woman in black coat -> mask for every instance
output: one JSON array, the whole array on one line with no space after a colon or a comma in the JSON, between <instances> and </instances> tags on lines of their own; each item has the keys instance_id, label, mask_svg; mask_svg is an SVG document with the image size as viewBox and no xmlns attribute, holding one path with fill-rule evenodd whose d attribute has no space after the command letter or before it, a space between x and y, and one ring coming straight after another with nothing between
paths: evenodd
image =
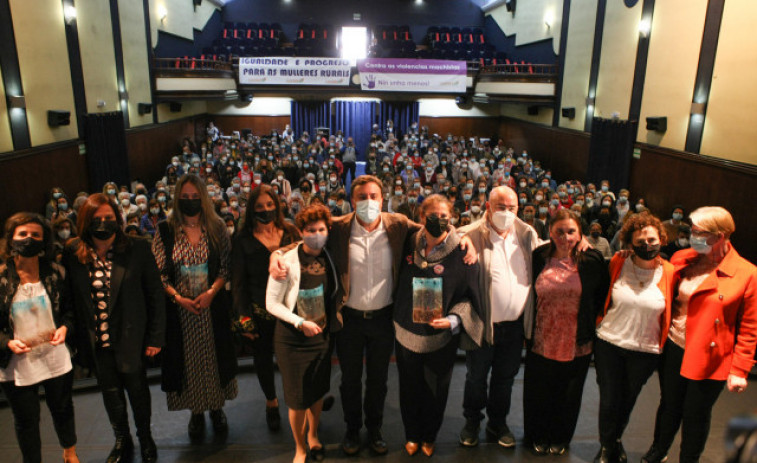
<instances>
[{"instance_id":1,"label":"woman in black coat","mask_svg":"<svg viewBox=\"0 0 757 463\"><path fill-rule=\"evenodd\" d=\"M130 434L124 391L128 392L141 449L142 462L154 462L157 458L157 450L150 431L151 403L143 356L152 357L159 353L164 344L165 332L165 300L157 267L148 242L138 238L127 237L122 230L122 218L115 204L105 195L98 193L89 197L79 209L78 226L80 237L67 245L63 260L68 272L71 290L77 313L76 338L80 362L85 366L94 367L103 396L105 407L117 440L107 460L112 463L128 460L133 452L133 442Z\"/></svg>"}]
</instances>

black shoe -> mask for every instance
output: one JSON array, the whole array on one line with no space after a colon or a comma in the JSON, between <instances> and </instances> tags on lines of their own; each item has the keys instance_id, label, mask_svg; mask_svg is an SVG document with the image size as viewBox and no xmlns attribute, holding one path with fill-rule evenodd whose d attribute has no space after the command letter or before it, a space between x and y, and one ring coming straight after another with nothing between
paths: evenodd
<instances>
[{"instance_id":1,"label":"black shoe","mask_svg":"<svg viewBox=\"0 0 757 463\"><path fill-rule=\"evenodd\" d=\"M609 447L602 446L597 454L594 458L593 463L614 463L613 459L613 455L612 449L608 448Z\"/></svg>"},{"instance_id":2,"label":"black shoe","mask_svg":"<svg viewBox=\"0 0 757 463\"><path fill-rule=\"evenodd\" d=\"M359 431L352 431L348 430L345 434L342 443L342 449L346 455L354 455L358 453L360 449L360 444Z\"/></svg>"},{"instance_id":3,"label":"black shoe","mask_svg":"<svg viewBox=\"0 0 757 463\"><path fill-rule=\"evenodd\" d=\"M226 416L222 408L217 410L210 410L210 416L213 428L216 433L223 433L228 431L228 424Z\"/></svg>"},{"instance_id":4,"label":"black shoe","mask_svg":"<svg viewBox=\"0 0 757 463\"><path fill-rule=\"evenodd\" d=\"M140 447L141 453L142 463L153 463L157 461L157 447L152 437L150 436L144 438L140 438Z\"/></svg>"},{"instance_id":5,"label":"black shoe","mask_svg":"<svg viewBox=\"0 0 757 463\"><path fill-rule=\"evenodd\" d=\"M549 447L546 443L540 442L532 442L530 448L531 451L536 455L542 456L550 454L549 453Z\"/></svg>"},{"instance_id":6,"label":"black shoe","mask_svg":"<svg viewBox=\"0 0 757 463\"><path fill-rule=\"evenodd\" d=\"M567 444L553 444L549 446L549 454L554 455L562 455L566 453L568 446Z\"/></svg>"},{"instance_id":7,"label":"black shoe","mask_svg":"<svg viewBox=\"0 0 757 463\"><path fill-rule=\"evenodd\" d=\"M309 456L311 460L320 462L324 460L325 458L325 451L323 447L324 446L322 446L318 447L310 448Z\"/></svg>"},{"instance_id":8,"label":"black shoe","mask_svg":"<svg viewBox=\"0 0 757 463\"><path fill-rule=\"evenodd\" d=\"M382 455L386 454L388 451L387 443L383 439L380 429L373 430L369 430L368 434L369 438L369 447L375 454Z\"/></svg>"},{"instance_id":9,"label":"black shoe","mask_svg":"<svg viewBox=\"0 0 757 463\"><path fill-rule=\"evenodd\" d=\"M330 411L335 403L335 399L333 395L329 394L323 399L322 410L323 411Z\"/></svg>"},{"instance_id":10,"label":"black shoe","mask_svg":"<svg viewBox=\"0 0 757 463\"><path fill-rule=\"evenodd\" d=\"M511 448L515 447L515 440L514 436L506 424L501 426L495 427L489 424L486 429L487 438L492 441L496 441L500 446L507 448Z\"/></svg>"},{"instance_id":11,"label":"black shoe","mask_svg":"<svg viewBox=\"0 0 757 463\"><path fill-rule=\"evenodd\" d=\"M205 430L205 418L203 412L198 414L192 414L188 426L188 433L191 439L195 439L200 438L203 434Z\"/></svg>"},{"instance_id":12,"label":"black shoe","mask_svg":"<svg viewBox=\"0 0 757 463\"><path fill-rule=\"evenodd\" d=\"M667 454L658 449L653 445L641 459L641 463L662 463L666 462L668 458Z\"/></svg>"},{"instance_id":13,"label":"black shoe","mask_svg":"<svg viewBox=\"0 0 757 463\"><path fill-rule=\"evenodd\" d=\"M619 439L617 442L616 452L617 460L615 460L619 463L627 463L628 458L625 450L621 441Z\"/></svg>"},{"instance_id":14,"label":"black shoe","mask_svg":"<svg viewBox=\"0 0 757 463\"><path fill-rule=\"evenodd\" d=\"M461 430L459 440L460 444L466 447L474 447L478 445L479 441L479 437L480 427L479 422L472 420L466 420L466 423L463 429Z\"/></svg>"},{"instance_id":15,"label":"black shoe","mask_svg":"<svg viewBox=\"0 0 757 463\"><path fill-rule=\"evenodd\" d=\"M266 422L268 427L270 431L276 432L280 430L281 424L281 419L278 406L273 407L266 407Z\"/></svg>"},{"instance_id":16,"label":"black shoe","mask_svg":"<svg viewBox=\"0 0 757 463\"><path fill-rule=\"evenodd\" d=\"M131 460L133 455L134 445L131 436L126 436L122 437L117 437L114 446L107 459L107 463L123 463Z\"/></svg>"}]
</instances>

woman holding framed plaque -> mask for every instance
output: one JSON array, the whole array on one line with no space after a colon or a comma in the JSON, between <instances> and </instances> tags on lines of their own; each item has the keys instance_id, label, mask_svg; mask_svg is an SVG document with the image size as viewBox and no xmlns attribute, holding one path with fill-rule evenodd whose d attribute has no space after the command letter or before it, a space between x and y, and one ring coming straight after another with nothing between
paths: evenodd
<instances>
[{"instance_id":1,"label":"woman holding framed plaque","mask_svg":"<svg viewBox=\"0 0 757 463\"><path fill-rule=\"evenodd\" d=\"M302 231L303 242L283 255L282 262L288 269L286 279L279 281L270 276L268 282L266 296L266 309L279 319L274 334L274 348L282 378L285 400L289 408L289 419L296 446L294 463L304 463L308 457L307 447L313 460L319 461L324 458L324 449L318 438L318 425L324 397L330 387L331 359L332 347L330 329L335 326L333 309L339 289L335 266L329 253L325 248L331 223L329 209L322 205L310 205L296 216L296 225Z\"/></svg>"},{"instance_id":2,"label":"woman holding framed plaque","mask_svg":"<svg viewBox=\"0 0 757 463\"><path fill-rule=\"evenodd\" d=\"M465 254L459 247L460 239L449 221L452 216L452 205L446 197L436 194L425 199L419 215L424 228L409 238L410 249L400 274L395 304L394 319L396 338L395 349L399 374L401 412L407 441L405 447L408 454L413 455L420 449L427 457L433 454L435 440L442 423L457 348L474 349L482 343L484 326L479 311L478 264L468 266L462 261Z\"/></svg>"}]
</instances>

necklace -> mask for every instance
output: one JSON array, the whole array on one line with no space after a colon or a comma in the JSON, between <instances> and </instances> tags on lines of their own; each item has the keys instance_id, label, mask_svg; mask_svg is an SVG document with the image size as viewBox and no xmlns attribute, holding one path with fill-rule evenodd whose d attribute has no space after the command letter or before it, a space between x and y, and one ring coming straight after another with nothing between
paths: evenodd
<instances>
[{"instance_id":1,"label":"necklace","mask_svg":"<svg viewBox=\"0 0 757 463\"><path fill-rule=\"evenodd\" d=\"M192 224L188 223L185 222L184 225L185 226L188 228L197 228L199 225L199 223Z\"/></svg>"},{"instance_id":2,"label":"necklace","mask_svg":"<svg viewBox=\"0 0 757 463\"><path fill-rule=\"evenodd\" d=\"M649 284L650 283L651 283L654 278L654 272L652 272L652 277L647 281L642 280L638 275L636 269L637 265L632 261L631 260L632 265L632 269L635 277L638 282L639 288L643 288Z\"/></svg>"}]
</instances>

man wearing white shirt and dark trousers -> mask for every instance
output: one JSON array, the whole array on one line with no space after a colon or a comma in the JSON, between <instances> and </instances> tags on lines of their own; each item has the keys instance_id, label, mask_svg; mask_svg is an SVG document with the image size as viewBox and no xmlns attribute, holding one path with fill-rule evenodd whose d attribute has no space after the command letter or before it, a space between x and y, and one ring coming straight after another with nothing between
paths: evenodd
<instances>
[{"instance_id":1,"label":"man wearing white shirt and dark trousers","mask_svg":"<svg viewBox=\"0 0 757 463\"><path fill-rule=\"evenodd\" d=\"M362 175L353 182L351 192L352 206L356 212L334 219L327 244L335 264L344 295L336 304L336 319L341 328L336 337L336 349L342 373L340 391L344 416L347 428L342 444L343 451L350 456L360 451L360 430L364 422L367 429L369 449L378 454L387 454L387 446L381 432L390 358L393 351L395 337L393 325L393 296L397 283L406 240L421 227L400 214L380 212L383 204L382 183L376 176ZM278 252L273 254L269 270L277 277L286 271L278 265ZM465 263L474 264L476 259L467 239L461 246L469 251ZM365 399L362 394L363 358L366 365Z\"/></svg>"},{"instance_id":2,"label":"man wearing white shirt and dark trousers","mask_svg":"<svg viewBox=\"0 0 757 463\"><path fill-rule=\"evenodd\" d=\"M352 205L356 212L334 219L327 244L337 268L340 283L344 289L344 297L336 302L337 320L342 326L336 338L336 349L342 373L340 391L347 430L342 445L344 452L350 456L360 451L359 432L364 422L368 430L369 446L374 453L387 454L387 446L381 434L384 404L387 391L388 368L394 345L394 332L392 318L393 301L392 297L398 278L406 238L421 227L400 214L382 213L382 183L377 177L365 175L355 179L352 185ZM365 400L362 396L363 360L365 356L366 371ZM271 259L271 273L283 270L278 268L278 260ZM351 272L359 277L350 279Z\"/></svg>"},{"instance_id":3,"label":"man wearing white shirt and dark trousers","mask_svg":"<svg viewBox=\"0 0 757 463\"><path fill-rule=\"evenodd\" d=\"M518 207L518 195L506 185L493 189L486 205L485 220L481 220L459 230L471 239L480 259L480 286L482 310L485 317L485 345L480 349L467 352L467 371L463 404L466 423L460 435L460 444L468 447L477 446L479 439L480 422L484 417L482 411L485 407L488 420L486 431L487 437L505 448L515 447L515 440L505 421L510 410L512 386L520 366L524 339L524 324L532 323L533 303L531 292L531 251L543 243L534 229L517 217ZM490 377L487 391L487 380L491 371Z\"/></svg>"}]
</instances>

